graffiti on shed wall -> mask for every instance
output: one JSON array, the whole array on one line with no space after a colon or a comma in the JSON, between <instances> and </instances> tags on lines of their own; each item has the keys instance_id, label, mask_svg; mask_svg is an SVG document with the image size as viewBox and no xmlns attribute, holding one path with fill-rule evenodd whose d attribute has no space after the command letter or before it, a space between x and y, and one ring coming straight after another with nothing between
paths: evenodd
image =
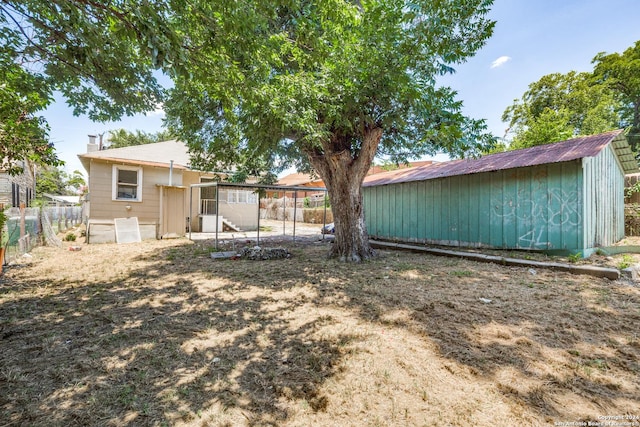
<instances>
[{"instance_id":1,"label":"graffiti on shed wall","mask_svg":"<svg viewBox=\"0 0 640 427\"><path fill-rule=\"evenodd\" d=\"M518 224L527 231L517 236L518 242L518 247L524 249L550 249L558 245L548 239L548 231L550 227L561 227L564 233L569 233L574 235L579 232L578 227L582 222L582 215L580 211L580 195L578 191L566 191L560 188L554 188L547 190L545 197L535 200L520 191L517 198L511 197L504 199L497 196L492 202L492 215L499 218L505 224Z\"/></svg>"}]
</instances>

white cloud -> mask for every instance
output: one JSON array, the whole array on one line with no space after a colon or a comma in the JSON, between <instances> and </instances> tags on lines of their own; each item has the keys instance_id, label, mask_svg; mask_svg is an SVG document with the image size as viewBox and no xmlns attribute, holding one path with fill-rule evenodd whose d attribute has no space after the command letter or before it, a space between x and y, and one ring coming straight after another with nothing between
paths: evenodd
<instances>
[{"instance_id":1,"label":"white cloud","mask_svg":"<svg viewBox=\"0 0 640 427\"><path fill-rule=\"evenodd\" d=\"M148 112L147 115L152 116L160 115L164 115L165 113L163 107L164 109L164 107L163 103L159 103L155 106L157 107L152 112Z\"/></svg>"},{"instance_id":2,"label":"white cloud","mask_svg":"<svg viewBox=\"0 0 640 427\"><path fill-rule=\"evenodd\" d=\"M507 56L502 56L493 61L490 68L496 68L501 66L511 60L511 57Z\"/></svg>"}]
</instances>

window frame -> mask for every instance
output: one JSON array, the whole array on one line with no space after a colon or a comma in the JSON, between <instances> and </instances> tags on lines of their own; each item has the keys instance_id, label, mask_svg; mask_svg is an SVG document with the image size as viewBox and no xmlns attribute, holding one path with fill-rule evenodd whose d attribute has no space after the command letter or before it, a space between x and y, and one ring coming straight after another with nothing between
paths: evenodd
<instances>
[{"instance_id":1,"label":"window frame","mask_svg":"<svg viewBox=\"0 0 640 427\"><path fill-rule=\"evenodd\" d=\"M257 204L257 194L253 191L244 190L238 189L231 189L227 191L227 204L245 204L250 205Z\"/></svg>"},{"instance_id":2,"label":"window frame","mask_svg":"<svg viewBox=\"0 0 640 427\"><path fill-rule=\"evenodd\" d=\"M139 166L119 165L112 165L112 201L131 202L142 202L142 188L143 172L143 168ZM135 184L136 190L136 198L126 198L118 197L118 189L119 185L118 180L119 172L120 170L129 171L133 171L137 172L137 183ZM124 184L125 186L129 186L133 187L133 184Z\"/></svg>"}]
</instances>

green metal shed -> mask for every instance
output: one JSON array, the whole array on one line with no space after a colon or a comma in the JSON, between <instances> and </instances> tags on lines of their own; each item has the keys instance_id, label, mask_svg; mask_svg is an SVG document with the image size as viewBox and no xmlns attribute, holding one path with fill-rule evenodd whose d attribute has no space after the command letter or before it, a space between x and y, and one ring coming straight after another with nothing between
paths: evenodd
<instances>
[{"instance_id":1,"label":"green metal shed","mask_svg":"<svg viewBox=\"0 0 640 427\"><path fill-rule=\"evenodd\" d=\"M590 255L599 247L612 245L624 237L624 175L639 170L622 130L597 135L577 138L552 144L484 156L478 159L464 159L373 175L366 178L363 187L365 218L369 235L376 239L465 247L481 247L535 250Z\"/></svg>"}]
</instances>

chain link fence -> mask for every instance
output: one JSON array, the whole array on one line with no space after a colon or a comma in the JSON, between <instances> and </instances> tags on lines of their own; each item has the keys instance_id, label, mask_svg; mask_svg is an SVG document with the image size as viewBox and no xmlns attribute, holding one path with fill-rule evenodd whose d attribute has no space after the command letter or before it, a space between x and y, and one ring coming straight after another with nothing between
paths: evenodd
<instances>
[{"instance_id":1,"label":"chain link fence","mask_svg":"<svg viewBox=\"0 0 640 427\"><path fill-rule=\"evenodd\" d=\"M16 258L29 252L38 245L45 245L62 247L62 242L57 235L76 226L82 222L82 208L78 206L71 207L47 207L17 208L9 208L5 210L7 219L1 234L2 238L0 244L5 250L5 264Z\"/></svg>"}]
</instances>

